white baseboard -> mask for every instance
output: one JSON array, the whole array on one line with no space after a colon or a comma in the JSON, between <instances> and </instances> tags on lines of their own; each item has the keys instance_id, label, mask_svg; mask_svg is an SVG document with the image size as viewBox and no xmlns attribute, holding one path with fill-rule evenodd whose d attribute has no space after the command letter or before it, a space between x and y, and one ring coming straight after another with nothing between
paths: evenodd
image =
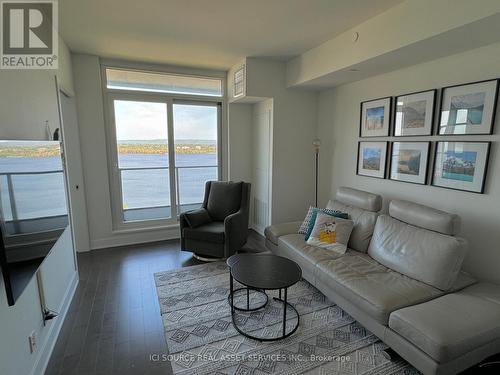
<instances>
[{"instance_id":1,"label":"white baseboard","mask_svg":"<svg viewBox=\"0 0 500 375\"><path fill-rule=\"evenodd\" d=\"M140 231L124 233L116 233L114 236L110 237L91 240L91 250L114 247L132 245L154 242L166 240L177 239L179 238L179 228L169 228L159 231L158 230L152 231Z\"/></svg>"},{"instance_id":2,"label":"white baseboard","mask_svg":"<svg viewBox=\"0 0 500 375\"><path fill-rule=\"evenodd\" d=\"M45 372L58 337L64 322L79 281L78 272L75 272L74 276L69 285L66 291L63 299L58 311L61 313L53 320L48 333L47 338L40 350L30 375L37 375L44 374Z\"/></svg>"}]
</instances>

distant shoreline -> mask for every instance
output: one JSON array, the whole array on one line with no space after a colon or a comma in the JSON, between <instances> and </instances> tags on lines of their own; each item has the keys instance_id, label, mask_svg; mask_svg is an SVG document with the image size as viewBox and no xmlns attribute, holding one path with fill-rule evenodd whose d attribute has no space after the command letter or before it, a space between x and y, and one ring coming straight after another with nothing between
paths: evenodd
<instances>
[{"instance_id":1,"label":"distant shoreline","mask_svg":"<svg viewBox=\"0 0 500 375\"><path fill-rule=\"evenodd\" d=\"M118 149L120 154L164 154L168 153L168 149L167 145L163 144L125 144L121 143L123 144L118 144ZM186 143L184 144L176 144L175 149L176 153L181 154L199 154L216 153L216 144L209 145L203 144L190 144Z\"/></svg>"},{"instance_id":2,"label":"distant shoreline","mask_svg":"<svg viewBox=\"0 0 500 375\"><path fill-rule=\"evenodd\" d=\"M56 144L45 146L36 145L30 146L26 145L15 147L11 145L4 147L0 147L0 157L52 157L60 155L60 147ZM118 143L118 150L120 154L168 154L168 148L166 144L150 143ZM175 145L175 152L178 154L204 154L215 153L217 152L217 148L216 144L184 143L179 143Z\"/></svg>"}]
</instances>

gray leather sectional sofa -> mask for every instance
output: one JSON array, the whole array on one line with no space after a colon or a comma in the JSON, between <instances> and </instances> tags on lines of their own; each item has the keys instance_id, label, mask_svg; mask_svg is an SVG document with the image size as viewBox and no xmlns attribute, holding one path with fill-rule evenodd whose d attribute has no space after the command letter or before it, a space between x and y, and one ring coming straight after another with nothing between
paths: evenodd
<instances>
[{"instance_id":1,"label":"gray leather sectional sofa","mask_svg":"<svg viewBox=\"0 0 500 375\"><path fill-rule=\"evenodd\" d=\"M405 201L390 201L388 214L381 214L382 196L345 187L339 189L334 200L329 202L327 207L348 213L355 224L349 241L347 254L338 255L323 249L307 245L302 234L297 233L301 222L278 224L266 228L266 242L270 250L276 254L296 261L302 269L304 278L311 283L415 367L425 374L455 374L500 351L500 286L479 282L461 270L462 263L467 251L466 241L456 236L459 230L459 217L428 207Z\"/></svg>"}]
</instances>

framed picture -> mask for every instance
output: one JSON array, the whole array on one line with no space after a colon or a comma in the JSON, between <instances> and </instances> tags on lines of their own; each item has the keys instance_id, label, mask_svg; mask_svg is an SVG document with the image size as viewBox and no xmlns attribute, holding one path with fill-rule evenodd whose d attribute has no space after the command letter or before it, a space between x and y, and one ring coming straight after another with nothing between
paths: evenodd
<instances>
[{"instance_id":1,"label":"framed picture","mask_svg":"<svg viewBox=\"0 0 500 375\"><path fill-rule=\"evenodd\" d=\"M432 134L432 126L434 118L435 108L435 99L437 90L430 90L428 91L420 92L397 96L395 100L394 131L394 136L424 136Z\"/></svg>"},{"instance_id":2,"label":"framed picture","mask_svg":"<svg viewBox=\"0 0 500 375\"><path fill-rule=\"evenodd\" d=\"M498 80L490 80L481 82L449 87L444 88L442 92L439 125L439 135L488 134L492 134L495 114L498 91Z\"/></svg>"},{"instance_id":3,"label":"framed picture","mask_svg":"<svg viewBox=\"0 0 500 375\"><path fill-rule=\"evenodd\" d=\"M418 184L426 184L428 167L430 142L393 142L391 150L390 169L390 179L393 180Z\"/></svg>"},{"instance_id":4,"label":"framed picture","mask_svg":"<svg viewBox=\"0 0 500 375\"><path fill-rule=\"evenodd\" d=\"M387 136L389 135L390 121L391 107L392 99L389 97L385 98L362 102L360 107L360 137L376 137Z\"/></svg>"},{"instance_id":5,"label":"framed picture","mask_svg":"<svg viewBox=\"0 0 500 375\"><path fill-rule=\"evenodd\" d=\"M491 142L466 142L462 141L454 142L445 141L443 142L438 142L436 147L432 185L441 187L478 193L483 193L488 162L489 152Z\"/></svg>"},{"instance_id":6,"label":"framed picture","mask_svg":"<svg viewBox=\"0 0 500 375\"><path fill-rule=\"evenodd\" d=\"M387 148L388 142L359 142L358 147L357 175L380 178L385 178L385 174L387 155Z\"/></svg>"}]
</instances>

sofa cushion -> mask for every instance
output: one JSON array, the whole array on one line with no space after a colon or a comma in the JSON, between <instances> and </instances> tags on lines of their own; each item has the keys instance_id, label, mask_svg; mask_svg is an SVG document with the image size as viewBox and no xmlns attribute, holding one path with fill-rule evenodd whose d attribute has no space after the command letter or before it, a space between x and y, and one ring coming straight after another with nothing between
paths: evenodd
<instances>
[{"instance_id":1,"label":"sofa cushion","mask_svg":"<svg viewBox=\"0 0 500 375\"><path fill-rule=\"evenodd\" d=\"M380 215L377 221L368 252L370 256L382 264L396 271L445 291L451 288L457 277L466 254L466 246L465 241L459 238L445 235L410 225L386 215Z\"/></svg>"},{"instance_id":2,"label":"sofa cushion","mask_svg":"<svg viewBox=\"0 0 500 375\"><path fill-rule=\"evenodd\" d=\"M348 247L360 252L366 253L371 239L377 218L379 214L377 212L373 212L352 206L346 205L339 201L336 200L328 202L327 208L343 212L348 213L350 219L355 223L349 240Z\"/></svg>"},{"instance_id":3,"label":"sofa cushion","mask_svg":"<svg viewBox=\"0 0 500 375\"><path fill-rule=\"evenodd\" d=\"M389 320L389 327L422 350L435 360L441 363L449 361L467 353L481 346L500 339L500 286L491 284L480 283L469 287L459 292L448 294L428 302L404 308L392 313Z\"/></svg>"},{"instance_id":4,"label":"sofa cushion","mask_svg":"<svg viewBox=\"0 0 500 375\"><path fill-rule=\"evenodd\" d=\"M207 209L213 221L222 221L229 215L238 211L241 205L242 182L230 182L212 181L210 184L210 189L207 204Z\"/></svg>"},{"instance_id":5,"label":"sofa cushion","mask_svg":"<svg viewBox=\"0 0 500 375\"><path fill-rule=\"evenodd\" d=\"M183 229L183 234L185 238L187 238L202 241L220 243L224 243L224 222L210 222L210 223L202 225L196 228L187 227Z\"/></svg>"},{"instance_id":6,"label":"sofa cushion","mask_svg":"<svg viewBox=\"0 0 500 375\"><path fill-rule=\"evenodd\" d=\"M389 215L392 217L409 224L422 228L448 235L457 235L460 229L460 218L458 215L452 214L412 202L400 200L392 200L389 205Z\"/></svg>"},{"instance_id":7,"label":"sofa cushion","mask_svg":"<svg viewBox=\"0 0 500 375\"><path fill-rule=\"evenodd\" d=\"M303 274L306 279L309 276L314 277L316 264L324 260L332 259L342 256L333 252L314 246L308 245L304 239L304 236L300 234L289 234L279 237L278 244L277 254L293 260L300 266L303 271ZM309 279L310 283L315 280Z\"/></svg>"},{"instance_id":8,"label":"sofa cushion","mask_svg":"<svg viewBox=\"0 0 500 375\"><path fill-rule=\"evenodd\" d=\"M457 277L451 290L452 291L458 291L463 289L469 286L477 283L477 279L476 279L471 275L468 273L464 271L460 271Z\"/></svg>"},{"instance_id":9,"label":"sofa cushion","mask_svg":"<svg viewBox=\"0 0 500 375\"><path fill-rule=\"evenodd\" d=\"M400 308L426 301L440 296L444 293L438 289L398 273L378 263L365 254L349 249L346 254L335 259L324 260L316 264L316 278L332 288L338 294L351 302L381 324L387 325L390 313Z\"/></svg>"}]
</instances>

